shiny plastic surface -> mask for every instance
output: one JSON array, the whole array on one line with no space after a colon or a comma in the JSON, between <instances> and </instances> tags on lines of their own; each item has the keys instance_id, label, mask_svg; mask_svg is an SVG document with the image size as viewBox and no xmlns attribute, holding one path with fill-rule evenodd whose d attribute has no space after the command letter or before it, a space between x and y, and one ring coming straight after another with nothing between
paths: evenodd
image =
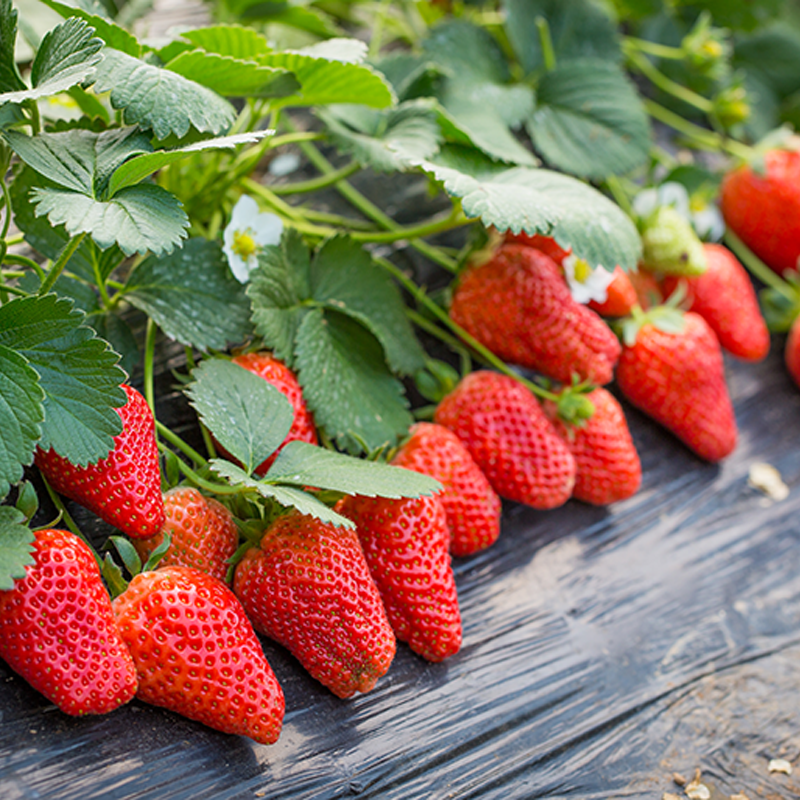
<instances>
[{"instance_id":1,"label":"shiny plastic surface","mask_svg":"<svg viewBox=\"0 0 800 800\"><path fill-rule=\"evenodd\" d=\"M454 563L465 629L463 651L443 664L428 664L401 645L389 674L368 694L343 702L309 678L285 651L265 640L265 652L285 690L288 711L279 743L265 747L215 731L137 701L103 718L72 719L60 713L0 662L0 796L3 800L151 798L157 800L357 797L362 798L661 798L664 792L684 793L671 779L674 770L691 779L697 767L714 800L743 792L751 799L800 797L800 777L768 771L769 759L783 757L800 769L800 396L782 366L782 338L774 337L772 355L761 365L725 362L741 435L736 453L718 466L705 464L636 410L624 406L644 467L644 487L633 499L604 510L574 502L545 513L506 503L500 540L485 553ZM764 461L776 467L791 490L787 500L773 501L747 483L751 464Z\"/></svg>"}]
</instances>

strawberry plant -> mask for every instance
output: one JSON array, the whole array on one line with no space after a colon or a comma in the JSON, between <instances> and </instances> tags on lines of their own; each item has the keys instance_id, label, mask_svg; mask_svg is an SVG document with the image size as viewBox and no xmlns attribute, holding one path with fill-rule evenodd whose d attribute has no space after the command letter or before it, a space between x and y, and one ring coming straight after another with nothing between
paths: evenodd
<instances>
[{"instance_id":1,"label":"strawberry plant","mask_svg":"<svg viewBox=\"0 0 800 800\"><path fill-rule=\"evenodd\" d=\"M284 699L252 636L240 647L272 688L260 699L226 687L225 709L209 711L197 696L166 691L138 634L165 638L184 671L182 630L155 631L139 605L175 603L173 583L190 586L204 615L218 601L288 647L311 674L341 698L372 688L391 666L396 636L432 662L455 655L461 645L461 622L449 553L463 558L491 546L500 534L500 497L544 511L575 499L604 506L631 497L641 484L641 463L609 384L671 431L703 460L718 461L733 452L737 434L719 344L754 362L770 344L748 275L738 269L712 281L731 256L718 241L728 223L727 241L763 284L766 323L785 332L797 317L796 242L796 138L779 125L795 120L800 73L763 58L765 44L800 60L800 46L776 24L778 4L676 4L533 0L489 2L277 3L225 0L210 4L208 24L151 41L129 30L136 8L115 13L85 0L42 0L61 20L37 40L11 0L0 0L0 604L37 575L40 532L63 526L87 543L114 601L139 672L139 697L220 728L271 743L279 735ZM406 549L428 567L429 594L408 587L398 564ZM169 405L180 404L189 419L180 432L163 421ZM104 521L90 532L74 521L74 503ZM652 295L662 291L687 312L658 306ZM364 630L347 603L355 597L370 625ZM325 630L330 609L344 621L339 632ZM290 596L289 606L264 598L267 589ZM797 377L796 332L786 362ZM19 32L33 39L29 55L16 46ZM749 328L730 333L746 309ZM432 606L437 624L420 621ZM171 369L174 393L161 384Z\"/></svg>"}]
</instances>

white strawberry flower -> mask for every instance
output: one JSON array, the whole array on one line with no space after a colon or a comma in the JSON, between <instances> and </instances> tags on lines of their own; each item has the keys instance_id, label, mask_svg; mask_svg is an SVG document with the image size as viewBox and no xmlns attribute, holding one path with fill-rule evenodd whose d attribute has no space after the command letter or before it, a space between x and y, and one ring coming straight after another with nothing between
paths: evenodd
<instances>
[{"instance_id":1,"label":"white strawberry flower","mask_svg":"<svg viewBox=\"0 0 800 800\"><path fill-rule=\"evenodd\" d=\"M646 218L660 206L667 205L671 206L686 220L693 226L698 236L706 241L719 241L724 233L725 226L719 209L704 192L699 191L690 195L682 184L669 180L655 188L645 189L634 198L633 210L641 218Z\"/></svg>"},{"instance_id":2,"label":"white strawberry flower","mask_svg":"<svg viewBox=\"0 0 800 800\"><path fill-rule=\"evenodd\" d=\"M566 279L573 297L578 303L585 304L594 301L601 303L607 299L607 289L613 279L613 273L600 265L593 269L586 261L571 254L562 261Z\"/></svg>"},{"instance_id":3,"label":"white strawberry flower","mask_svg":"<svg viewBox=\"0 0 800 800\"><path fill-rule=\"evenodd\" d=\"M257 264L257 257L262 248L268 245L274 245L280 242L284 222L276 215L268 212L260 212L256 201L248 195L242 195L232 210L230 221L223 234L223 249L233 274L239 282L246 283Z\"/></svg>"}]
</instances>

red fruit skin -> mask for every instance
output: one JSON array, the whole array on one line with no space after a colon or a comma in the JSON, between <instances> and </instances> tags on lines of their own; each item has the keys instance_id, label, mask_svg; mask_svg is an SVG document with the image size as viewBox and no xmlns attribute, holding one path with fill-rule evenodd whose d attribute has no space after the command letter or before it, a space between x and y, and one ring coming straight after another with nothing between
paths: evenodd
<instances>
[{"instance_id":1,"label":"red fruit skin","mask_svg":"<svg viewBox=\"0 0 800 800\"><path fill-rule=\"evenodd\" d=\"M666 333L647 322L643 325L633 346L624 346L617 372L617 383L624 396L640 409L672 432L700 457L711 462L718 462L734 451L737 440L737 426L725 379L722 352L716 336L702 317L693 312L686 312L684 330L680 333Z\"/></svg>"},{"instance_id":2,"label":"red fruit skin","mask_svg":"<svg viewBox=\"0 0 800 800\"><path fill-rule=\"evenodd\" d=\"M772 150L764 155L765 175L756 174L747 164L728 173L723 180L720 191L721 210L727 225L753 252L775 271L780 274L787 270L796 269L800 255L800 151Z\"/></svg>"},{"instance_id":3,"label":"red fruit skin","mask_svg":"<svg viewBox=\"0 0 800 800\"><path fill-rule=\"evenodd\" d=\"M571 248L565 249L558 245L553 238L537 234L532 236L522 232L518 234L507 232L503 240L507 243L523 245L534 248L548 255L558 266L562 266L564 259L572 253Z\"/></svg>"},{"instance_id":4,"label":"red fruit skin","mask_svg":"<svg viewBox=\"0 0 800 800\"><path fill-rule=\"evenodd\" d=\"M501 501L461 440L450 430L436 423L420 422L411 428L410 437L402 446L392 460L392 465L406 468L433 477L443 485L444 489L439 498L444 508L450 535L449 549L453 556L468 556L487 548L497 540L500 532Z\"/></svg>"},{"instance_id":5,"label":"red fruit skin","mask_svg":"<svg viewBox=\"0 0 800 800\"><path fill-rule=\"evenodd\" d=\"M239 534L231 512L217 500L205 497L198 490L188 487L179 487L164 493L165 523L161 530L153 537L134 540L133 544L143 562L147 560L154 550L163 542L165 532L171 535L170 546L160 561L159 566L175 565L192 567L213 576L219 580L225 581L229 566L226 561L234 555L238 546Z\"/></svg>"},{"instance_id":6,"label":"red fruit skin","mask_svg":"<svg viewBox=\"0 0 800 800\"><path fill-rule=\"evenodd\" d=\"M74 534L61 530L47 529L35 531L34 564L27 569L25 578L16 582L13 589L0 592L0 656L33 687L66 713L75 716L107 713L132 700L137 688L137 678L134 664L118 630L109 597L90 549Z\"/></svg>"},{"instance_id":7,"label":"red fruit skin","mask_svg":"<svg viewBox=\"0 0 800 800\"><path fill-rule=\"evenodd\" d=\"M153 415L143 396L135 388L122 384L129 401L118 410L123 422L123 430L114 440L113 448L107 457L84 467L74 465L51 449L47 451L37 450L35 463L52 487L58 492L85 507L107 522L133 538L143 538L155 535L164 523L164 509L160 481L160 470Z\"/></svg>"},{"instance_id":8,"label":"red fruit skin","mask_svg":"<svg viewBox=\"0 0 800 800\"><path fill-rule=\"evenodd\" d=\"M439 662L457 653L462 643L462 628L456 588L448 550L450 538L444 508L437 497L392 499L377 497L347 496L335 508L356 523L358 534L370 572L380 592L387 615L397 638L408 643L411 649L428 661Z\"/></svg>"},{"instance_id":9,"label":"red fruit skin","mask_svg":"<svg viewBox=\"0 0 800 800\"><path fill-rule=\"evenodd\" d=\"M784 359L788 371L797 386L800 387L800 321L800 317L796 318L791 327L786 342L784 352Z\"/></svg>"},{"instance_id":10,"label":"red fruit skin","mask_svg":"<svg viewBox=\"0 0 800 800\"><path fill-rule=\"evenodd\" d=\"M511 377L489 371L479 370L469 374L441 401L434 415L435 422L448 428L462 441L499 496L538 509L550 509L562 505L570 498L575 481L576 467L574 459L531 393Z\"/></svg>"},{"instance_id":11,"label":"red fruit skin","mask_svg":"<svg viewBox=\"0 0 800 800\"><path fill-rule=\"evenodd\" d=\"M242 735L264 744L274 743L280 735L285 707L284 695L240 602L225 584L211 576L189 567L169 566L135 575L127 589L112 603L121 634L131 652L139 677L137 697L145 702L163 707L222 732Z\"/></svg>"},{"instance_id":12,"label":"red fruit skin","mask_svg":"<svg viewBox=\"0 0 800 800\"><path fill-rule=\"evenodd\" d=\"M258 548L251 548L237 566L234 579L234 588L256 630L286 646L310 674L342 699L371 690L390 667L396 648L396 640L376 586L370 574L355 530L339 528L293 511L277 519L265 533Z\"/></svg>"},{"instance_id":13,"label":"red fruit skin","mask_svg":"<svg viewBox=\"0 0 800 800\"><path fill-rule=\"evenodd\" d=\"M753 362L763 360L768 353L770 344L769 332L761 312L755 290L746 270L731 252L721 245L704 244L708 267L702 276L681 278L666 276L661 283L665 296L669 297L683 280L687 293L688 309L702 316L716 334L722 347L736 357Z\"/></svg>"},{"instance_id":14,"label":"red fruit skin","mask_svg":"<svg viewBox=\"0 0 800 800\"><path fill-rule=\"evenodd\" d=\"M288 442L297 440L316 445L318 441L314 420L306 405L299 382L292 371L269 353L259 352L245 354L234 357L232 362L265 379L287 397L294 411L294 421L284 441L273 454L255 469L256 474L264 476L280 451Z\"/></svg>"},{"instance_id":15,"label":"red fruit skin","mask_svg":"<svg viewBox=\"0 0 800 800\"><path fill-rule=\"evenodd\" d=\"M636 290L628 275L618 264L614 271L612 280L607 289L607 298L604 302L591 301L587 304L589 308L604 317L621 317L628 316L638 301Z\"/></svg>"},{"instance_id":16,"label":"red fruit skin","mask_svg":"<svg viewBox=\"0 0 800 800\"><path fill-rule=\"evenodd\" d=\"M664 299L661 285L655 275L647 270L640 264L638 270L628 274L629 279L636 293L638 303L643 310L647 310L654 306L662 303Z\"/></svg>"},{"instance_id":17,"label":"red fruit skin","mask_svg":"<svg viewBox=\"0 0 800 800\"><path fill-rule=\"evenodd\" d=\"M491 260L468 271L462 278L454 293L450 313L453 320L502 359L535 370L564 383L570 383L574 373L582 380L598 384L609 383L620 352L619 342L607 325L596 313L574 300L556 263L539 250L521 245L508 244L500 247Z\"/></svg>"},{"instance_id":18,"label":"red fruit skin","mask_svg":"<svg viewBox=\"0 0 800 800\"><path fill-rule=\"evenodd\" d=\"M622 409L616 399L605 388L599 387L586 395L596 410L583 427L571 427L558 418L556 403L547 400L544 404L545 411L572 454L578 467L572 496L576 499L595 505L607 505L629 498L640 489L642 477L641 464Z\"/></svg>"}]
</instances>

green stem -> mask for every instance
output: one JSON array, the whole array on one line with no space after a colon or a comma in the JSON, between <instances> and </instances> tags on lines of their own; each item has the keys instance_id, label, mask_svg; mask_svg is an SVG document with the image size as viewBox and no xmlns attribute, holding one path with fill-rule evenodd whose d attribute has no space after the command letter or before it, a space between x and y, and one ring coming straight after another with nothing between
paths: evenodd
<instances>
[{"instance_id":1,"label":"green stem","mask_svg":"<svg viewBox=\"0 0 800 800\"><path fill-rule=\"evenodd\" d=\"M6 243L8 247L10 247L18 244L22 244L24 241L24 234L21 233L10 237L6 239Z\"/></svg>"},{"instance_id":2,"label":"green stem","mask_svg":"<svg viewBox=\"0 0 800 800\"><path fill-rule=\"evenodd\" d=\"M277 195L288 195L312 192L328 187L350 176L362 169L358 162L354 161L330 173L313 179L280 185L273 185L270 187L272 192Z\"/></svg>"},{"instance_id":3,"label":"green stem","mask_svg":"<svg viewBox=\"0 0 800 800\"><path fill-rule=\"evenodd\" d=\"M673 47L629 36L623 37L623 47L627 53L631 49L635 49L641 52L649 54L659 58L674 60L683 60L685 56L684 51L680 48Z\"/></svg>"},{"instance_id":4,"label":"green stem","mask_svg":"<svg viewBox=\"0 0 800 800\"><path fill-rule=\"evenodd\" d=\"M155 344L157 327L152 318L148 318L146 328L146 332L144 350L144 376L143 380L144 396L155 418L154 368Z\"/></svg>"},{"instance_id":5,"label":"green stem","mask_svg":"<svg viewBox=\"0 0 800 800\"><path fill-rule=\"evenodd\" d=\"M403 227L398 227L384 233L356 232L350 234L352 238L358 241L380 243L389 243L405 239L415 239L446 231L473 222L462 214L459 205L454 205L451 211L429 221L415 226Z\"/></svg>"},{"instance_id":6,"label":"green stem","mask_svg":"<svg viewBox=\"0 0 800 800\"><path fill-rule=\"evenodd\" d=\"M797 302L796 292L776 273L755 255L734 232L727 228L724 238L725 242L736 254L751 273L763 283L776 291L793 303Z\"/></svg>"},{"instance_id":7,"label":"green stem","mask_svg":"<svg viewBox=\"0 0 800 800\"><path fill-rule=\"evenodd\" d=\"M635 216L631 202L625 189L619 179L614 175L609 175L606 180L606 184L608 188L613 196L615 201L629 217L634 218Z\"/></svg>"},{"instance_id":8,"label":"green stem","mask_svg":"<svg viewBox=\"0 0 800 800\"><path fill-rule=\"evenodd\" d=\"M177 463L179 468L184 475L197 486L217 495L225 495L242 494L254 491L246 487L228 485L209 481L203 478L187 465L181 459L177 459ZM159 449L163 451L169 450L165 446L159 443Z\"/></svg>"},{"instance_id":9,"label":"green stem","mask_svg":"<svg viewBox=\"0 0 800 800\"><path fill-rule=\"evenodd\" d=\"M386 22L386 18L387 12L392 0L383 0L374 21L373 26L372 35L369 46L368 55L368 60L375 60L379 54L382 42L383 32Z\"/></svg>"},{"instance_id":10,"label":"green stem","mask_svg":"<svg viewBox=\"0 0 800 800\"><path fill-rule=\"evenodd\" d=\"M2 232L0 232L0 238L5 239L8 233L9 228L12 215L12 207L10 194L6 183L4 179L0 179L0 185L2 188L2 193L5 209L5 218L3 224Z\"/></svg>"},{"instance_id":11,"label":"green stem","mask_svg":"<svg viewBox=\"0 0 800 800\"><path fill-rule=\"evenodd\" d=\"M325 133L310 131L293 131L290 133L275 137L270 140L270 149L276 148L287 144L300 143L304 143L326 139Z\"/></svg>"},{"instance_id":12,"label":"green stem","mask_svg":"<svg viewBox=\"0 0 800 800\"><path fill-rule=\"evenodd\" d=\"M629 47L626 51L626 55L630 63L656 86L666 93L690 105L708 115L712 114L714 106L712 102L693 91L674 81L665 75L652 64L647 57Z\"/></svg>"},{"instance_id":13,"label":"green stem","mask_svg":"<svg viewBox=\"0 0 800 800\"><path fill-rule=\"evenodd\" d=\"M65 524L70 531L77 536L87 545L101 570L102 570L102 561L90 542L77 525L72 517L67 510L60 496L52 488L46 478L42 474L42 479L46 490L51 500L61 516Z\"/></svg>"},{"instance_id":14,"label":"green stem","mask_svg":"<svg viewBox=\"0 0 800 800\"><path fill-rule=\"evenodd\" d=\"M22 289L2 283L2 293L8 293L22 297L29 297L30 293ZM5 298L1 301L5 303Z\"/></svg>"},{"instance_id":15,"label":"green stem","mask_svg":"<svg viewBox=\"0 0 800 800\"><path fill-rule=\"evenodd\" d=\"M551 35L548 22L543 16L537 16L534 21L538 30L540 43L545 70L549 72L556 68L556 58Z\"/></svg>"},{"instance_id":16,"label":"green stem","mask_svg":"<svg viewBox=\"0 0 800 800\"><path fill-rule=\"evenodd\" d=\"M50 269L45 279L41 285L38 294L43 295L50 291L65 267L71 257L80 245L86 234L80 233L69 241L62 251L57 260Z\"/></svg>"},{"instance_id":17,"label":"green stem","mask_svg":"<svg viewBox=\"0 0 800 800\"><path fill-rule=\"evenodd\" d=\"M31 259L24 256L14 254L6 253L2 260L2 263L11 265L22 266L34 270L40 279L40 283L44 281L46 277L46 272L38 263Z\"/></svg>"},{"instance_id":18,"label":"green stem","mask_svg":"<svg viewBox=\"0 0 800 800\"><path fill-rule=\"evenodd\" d=\"M198 466L204 466L207 462L205 458L181 438L162 423L156 420L156 430L162 438L179 449L182 453L188 457Z\"/></svg>"},{"instance_id":19,"label":"green stem","mask_svg":"<svg viewBox=\"0 0 800 800\"><path fill-rule=\"evenodd\" d=\"M304 216L311 221L344 228L351 230L375 231L376 227L375 223L351 217L319 211L304 205L301 206Z\"/></svg>"}]
</instances>

